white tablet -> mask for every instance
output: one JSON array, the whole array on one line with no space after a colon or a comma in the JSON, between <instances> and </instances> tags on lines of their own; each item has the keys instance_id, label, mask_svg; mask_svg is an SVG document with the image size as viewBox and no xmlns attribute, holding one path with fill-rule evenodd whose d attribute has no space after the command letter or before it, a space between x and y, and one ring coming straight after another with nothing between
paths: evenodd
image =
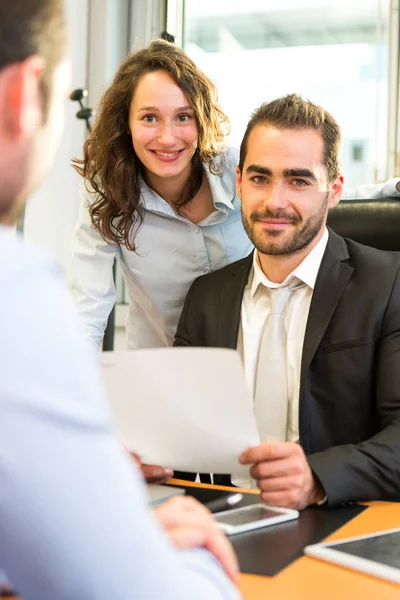
<instances>
[{"instance_id":1,"label":"white tablet","mask_svg":"<svg viewBox=\"0 0 400 600\"><path fill-rule=\"evenodd\" d=\"M216 521L219 527L225 531L228 535L232 535L256 529L273 525L298 518L300 513L296 510L270 506L260 503L252 505L220 512L214 515Z\"/></svg>"},{"instance_id":2,"label":"white tablet","mask_svg":"<svg viewBox=\"0 0 400 600\"><path fill-rule=\"evenodd\" d=\"M304 550L305 554L377 577L385 579L400 584L400 527L367 535L360 536L332 542L307 546Z\"/></svg>"}]
</instances>

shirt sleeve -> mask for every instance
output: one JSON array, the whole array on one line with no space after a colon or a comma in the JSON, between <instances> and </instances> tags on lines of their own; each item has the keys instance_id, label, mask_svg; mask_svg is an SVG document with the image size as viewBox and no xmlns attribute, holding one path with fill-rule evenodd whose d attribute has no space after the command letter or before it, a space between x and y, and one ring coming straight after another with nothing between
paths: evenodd
<instances>
[{"instance_id":1,"label":"shirt sleeve","mask_svg":"<svg viewBox=\"0 0 400 600\"><path fill-rule=\"evenodd\" d=\"M92 196L87 190L84 181L80 188L81 199L74 239L70 273L70 283L73 297L83 324L85 335L97 349L101 344L109 315L116 301L116 292L112 269L115 260L120 254L120 247L116 244L107 243L102 237L91 221L88 207L92 201Z\"/></svg>"},{"instance_id":2,"label":"shirt sleeve","mask_svg":"<svg viewBox=\"0 0 400 600\"><path fill-rule=\"evenodd\" d=\"M238 593L213 557L206 550L178 551L172 546L147 507L145 490L135 466L125 454L115 435L102 389L96 354L88 343L82 340L69 295L55 270L31 265L0 283L0 340L0 569L5 571L11 583L26 600L71 600L79 597L88 600L168 599L181 600L237 600ZM131 386L134 393L134 373Z\"/></svg>"},{"instance_id":3,"label":"shirt sleeve","mask_svg":"<svg viewBox=\"0 0 400 600\"><path fill-rule=\"evenodd\" d=\"M400 199L400 193L396 186L400 183L400 179L396 178L392 178L383 183L361 185L354 187L346 187L343 192L342 199L378 199L388 197L396 197Z\"/></svg>"}]
</instances>

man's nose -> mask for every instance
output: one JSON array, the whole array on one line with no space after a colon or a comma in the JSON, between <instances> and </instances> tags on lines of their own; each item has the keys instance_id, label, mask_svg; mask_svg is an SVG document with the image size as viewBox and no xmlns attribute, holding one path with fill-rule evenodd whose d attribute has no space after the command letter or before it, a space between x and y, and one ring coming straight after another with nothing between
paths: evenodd
<instances>
[{"instance_id":1,"label":"man's nose","mask_svg":"<svg viewBox=\"0 0 400 600\"><path fill-rule=\"evenodd\" d=\"M264 200L264 204L271 212L286 208L288 204L286 195L285 186L279 182L275 182L277 183L272 183L268 186Z\"/></svg>"}]
</instances>

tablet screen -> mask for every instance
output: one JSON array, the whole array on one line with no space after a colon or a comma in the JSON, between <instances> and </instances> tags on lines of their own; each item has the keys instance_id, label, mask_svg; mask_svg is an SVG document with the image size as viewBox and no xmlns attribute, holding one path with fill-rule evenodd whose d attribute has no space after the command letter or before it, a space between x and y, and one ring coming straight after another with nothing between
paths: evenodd
<instances>
[{"instance_id":1,"label":"tablet screen","mask_svg":"<svg viewBox=\"0 0 400 600\"><path fill-rule=\"evenodd\" d=\"M336 544L329 544L329 548L351 555L368 560L374 561L392 567L400 569L400 531L379 535L374 537L347 542L343 542Z\"/></svg>"},{"instance_id":2,"label":"tablet screen","mask_svg":"<svg viewBox=\"0 0 400 600\"><path fill-rule=\"evenodd\" d=\"M254 505L256 506L251 506L245 509L234 509L228 513L221 515L222 516L215 515L216 520L230 525L237 526L244 525L256 521L258 521L274 517L281 517L283 512L276 511L262 506Z\"/></svg>"}]
</instances>

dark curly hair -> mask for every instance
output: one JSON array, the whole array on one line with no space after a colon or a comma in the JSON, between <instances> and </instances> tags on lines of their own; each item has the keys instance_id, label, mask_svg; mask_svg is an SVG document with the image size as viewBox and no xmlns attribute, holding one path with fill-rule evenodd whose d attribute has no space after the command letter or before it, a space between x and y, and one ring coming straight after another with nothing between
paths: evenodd
<instances>
[{"instance_id":1,"label":"dark curly hair","mask_svg":"<svg viewBox=\"0 0 400 600\"><path fill-rule=\"evenodd\" d=\"M200 187L203 175L202 163L206 163L213 172L217 172L213 166L214 159L220 154L225 136L229 130L229 121L219 104L215 86L180 47L163 40L155 40L146 48L135 52L128 56L119 68L112 83L103 95L94 128L84 145L84 156L82 160L74 159L73 166L82 177L91 185L86 187L94 199L89 209L92 222L106 242L123 244L130 250L135 250L134 233L143 218L138 206L140 198L139 175L143 172L142 165L134 151L129 131L129 112L132 99L140 78L147 73L161 70L166 72L178 85L194 110L198 131L198 145L192 161L192 172L180 200L176 205L177 210L189 202Z\"/></svg>"}]
</instances>

